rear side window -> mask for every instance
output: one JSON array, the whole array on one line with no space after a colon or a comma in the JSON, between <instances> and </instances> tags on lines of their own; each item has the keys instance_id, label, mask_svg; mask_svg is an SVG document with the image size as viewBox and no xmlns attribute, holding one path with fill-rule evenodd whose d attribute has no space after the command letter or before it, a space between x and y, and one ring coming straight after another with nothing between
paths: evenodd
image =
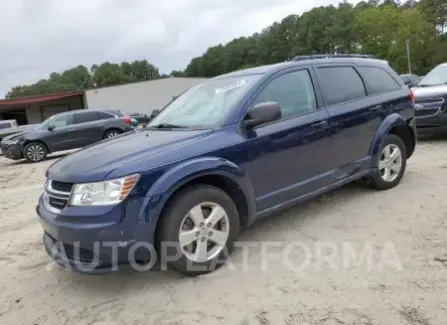
<instances>
[{"instance_id":1,"label":"rear side window","mask_svg":"<svg viewBox=\"0 0 447 325\"><path fill-rule=\"evenodd\" d=\"M96 112L92 111L88 112L74 113L74 123L76 124L94 121L99 119L98 118Z\"/></svg>"},{"instance_id":2,"label":"rear side window","mask_svg":"<svg viewBox=\"0 0 447 325\"><path fill-rule=\"evenodd\" d=\"M358 67L358 69L365 81L372 89L376 93L382 93L391 92L400 89L401 87L397 81L386 71L380 68L374 67ZM408 83L412 82L409 76L403 76L402 78L404 82Z\"/></svg>"},{"instance_id":3,"label":"rear side window","mask_svg":"<svg viewBox=\"0 0 447 325\"><path fill-rule=\"evenodd\" d=\"M315 94L311 78L307 69L288 73L280 76L270 82L262 91L256 100L255 104L272 101L277 102L281 110L281 116L284 118L306 114L317 109Z\"/></svg>"},{"instance_id":4,"label":"rear side window","mask_svg":"<svg viewBox=\"0 0 447 325\"><path fill-rule=\"evenodd\" d=\"M8 122L4 122L6 123L0 123L0 129L4 129L12 127L10 126L12 125Z\"/></svg>"},{"instance_id":5,"label":"rear side window","mask_svg":"<svg viewBox=\"0 0 447 325\"><path fill-rule=\"evenodd\" d=\"M364 97L366 96L366 92L365 87L361 78L355 69L351 67L326 67L317 69L317 75L323 96L324 104L328 106Z\"/></svg>"},{"instance_id":6,"label":"rear side window","mask_svg":"<svg viewBox=\"0 0 447 325\"><path fill-rule=\"evenodd\" d=\"M97 113L96 111L96 115L98 120L105 119L114 118L115 116L110 113L98 111Z\"/></svg>"}]
</instances>

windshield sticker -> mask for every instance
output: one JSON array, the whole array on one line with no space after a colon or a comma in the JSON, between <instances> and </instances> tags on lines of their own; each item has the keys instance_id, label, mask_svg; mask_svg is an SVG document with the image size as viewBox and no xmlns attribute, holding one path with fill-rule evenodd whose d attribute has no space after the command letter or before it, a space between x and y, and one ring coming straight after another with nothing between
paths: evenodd
<instances>
[{"instance_id":1,"label":"windshield sticker","mask_svg":"<svg viewBox=\"0 0 447 325\"><path fill-rule=\"evenodd\" d=\"M216 95L231 90L241 87L247 84L247 81L245 80L240 80L231 84L227 85L226 86L215 89L215 93Z\"/></svg>"}]
</instances>

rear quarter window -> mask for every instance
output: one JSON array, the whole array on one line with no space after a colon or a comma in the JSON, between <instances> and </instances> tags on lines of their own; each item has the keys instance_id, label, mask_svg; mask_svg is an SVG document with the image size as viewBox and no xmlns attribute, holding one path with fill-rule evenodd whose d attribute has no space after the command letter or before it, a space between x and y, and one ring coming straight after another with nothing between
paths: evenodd
<instances>
[{"instance_id":1,"label":"rear quarter window","mask_svg":"<svg viewBox=\"0 0 447 325\"><path fill-rule=\"evenodd\" d=\"M372 89L376 93L384 93L391 92L397 90L401 88L400 84L385 70L377 67L358 67L358 69L365 81ZM409 76L402 77L404 82L410 82L412 81ZM407 81L406 80L403 78L407 78Z\"/></svg>"},{"instance_id":2,"label":"rear quarter window","mask_svg":"<svg viewBox=\"0 0 447 325\"><path fill-rule=\"evenodd\" d=\"M4 122L6 123L0 123L0 129L2 129L11 128L11 124L8 122Z\"/></svg>"},{"instance_id":3,"label":"rear quarter window","mask_svg":"<svg viewBox=\"0 0 447 325\"><path fill-rule=\"evenodd\" d=\"M96 112L97 119L99 120L104 119L108 119L113 118L116 116L112 114L111 113L98 111L99 112Z\"/></svg>"},{"instance_id":4,"label":"rear quarter window","mask_svg":"<svg viewBox=\"0 0 447 325\"><path fill-rule=\"evenodd\" d=\"M357 72L353 67L321 67L317 69L317 75L322 93L325 106L329 106L365 97L366 95L366 91L365 86L361 78Z\"/></svg>"}]
</instances>

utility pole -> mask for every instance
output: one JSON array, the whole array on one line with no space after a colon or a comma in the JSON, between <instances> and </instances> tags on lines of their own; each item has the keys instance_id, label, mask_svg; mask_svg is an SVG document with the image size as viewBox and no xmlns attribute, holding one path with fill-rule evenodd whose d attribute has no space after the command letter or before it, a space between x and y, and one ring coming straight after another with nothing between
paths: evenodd
<instances>
[{"instance_id":1,"label":"utility pole","mask_svg":"<svg viewBox=\"0 0 447 325\"><path fill-rule=\"evenodd\" d=\"M408 39L406 43L407 54L408 66L408 71L410 75L411 73L411 65L410 48L410 39Z\"/></svg>"}]
</instances>

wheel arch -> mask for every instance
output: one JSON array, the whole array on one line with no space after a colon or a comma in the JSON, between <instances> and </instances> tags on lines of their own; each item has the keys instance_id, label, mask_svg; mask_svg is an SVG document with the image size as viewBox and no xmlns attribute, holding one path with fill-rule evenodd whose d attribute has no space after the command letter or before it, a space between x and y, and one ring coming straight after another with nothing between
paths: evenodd
<instances>
[{"instance_id":1,"label":"wheel arch","mask_svg":"<svg viewBox=\"0 0 447 325\"><path fill-rule=\"evenodd\" d=\"M33 143L39 143L46 147L47 153L52 153L52 151L51 151L49 146L45 143L46 142L40 139L37 139L33 140L25 140L25 142L23 144L23 151L24 149L28 144Z\"/></svg>"},{"instance_id":2,"label":"wheel arch","mask_svg":"<svg viewBox=\"0 0 447 325\"><path fill-rule=\"evenodd\" d=\"M411 119L407 121L399 114L395 113L388 116L383 121L375 135L375 136L370 148L370 155L375 158L379 153L380 148L384 138L389 134L394 134L400 137L403 141L405 145L407 152L407 159L413 154L415 148L416 142L416 135L414 129L411 125L411 123L415 123Z\"/></svg>"},{"instance_id":3,"label":"wheel arch","mask_svg":"<svg viewBox=\"0 0 447 325\"><path fill-rule=\"evenodd\" d=\"M112 126L107 128L106 128L104 132L103 131L103 136L102 136L104 140L105 135L109 132L112 131L117 131L121 133L125 132L120 128L116 126Z\"/></svg>"},{"instance_id":4,"label":"wheel arch","mask_svg":"<svg viewBox=\"0 0 447 325\"><path fill-rule=\"evenodd\" d=\"M226 160L218 158L204 158L178 165L163 175L150 189L147 194L149 201L143 210L153 228L156 232L159 219L170 200L181 191L190 186L194 186L199 184L210 185L219 188L229 195L235 203L240 216L241 226L243 227L249 224L249 217L255 213L255 204L254 193L251 186L242 170L236 165Z\"/></svg>"}]
</instances>

